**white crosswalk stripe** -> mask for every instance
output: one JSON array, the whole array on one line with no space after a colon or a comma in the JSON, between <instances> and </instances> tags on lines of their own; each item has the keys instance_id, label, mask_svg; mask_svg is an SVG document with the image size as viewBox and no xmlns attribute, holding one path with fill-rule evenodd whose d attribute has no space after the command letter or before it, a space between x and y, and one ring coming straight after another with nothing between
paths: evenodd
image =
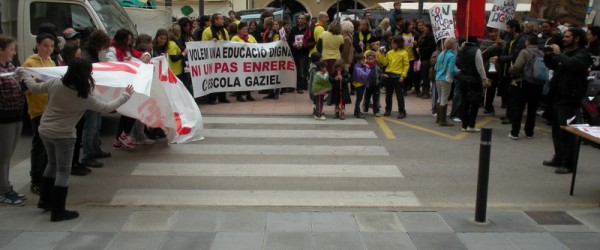
<instances>
[{"instance_id":1,"label":"white crosswalk stripe","mask_svg":"<svg viewBox=\"0 0 600 250\"><path fill-rule=\"evenodd\" d=\"M154 147L151 151L152 154L197 154L202 155L215 154L238 155L309 155L317 155L321 156L325 155L336 156L334 155L363 156L386 156L390 153L382 146L345 146L323 145L237 145L213 144L209 145L193 144L182 144L178 145L173 145L162 147Z\"/></svg>"},{"instance_id":2,"label":"white crosswalk stripe","mask_svg":"<svg viewBox=\"0 0 600 250\"><path fill-rule=\"evenodd\" d=\"M201 164L184 163L174 164L151 163L140 163L131 175L164 176L203 176L262 177L260 176L269 177L368 177L372 178L381 177L394 177L401 178L403 177L397 166L393 165L312 165L290 164Z\"/></svg>"},{"instance_id":3,"label":"white crosswalk stripe","mask_svg":"<svg viewBox=\"0 0 600 250\"><path fill-rule=\"evenodd\" d=\"M373 138L377 138L376 134L372 131L352 130L345 130L343 134L335 130L281 130L247 129L205 129L204 132L207 138L217 138L221 137L230 138L320 138L324 139L337 138L360 139Z\"/></svg>"},{"instance_id":4,"label":"white crosswalk stripe","mask_svg":"<svg viewBox=\"0 0 600 250\"><path fill-rule=\"evenodd\" d=\"M329 119L325 121L319 121L305 117L214 117L208 116L210 117L203 117L204 124L220 124L218 123L227 124L257 124L280 125L284 124L291 125L317 125L315 124L322 125L368 125L367 121L363 119L353 119L343 120Z\"/></svg>"}]
</instances>

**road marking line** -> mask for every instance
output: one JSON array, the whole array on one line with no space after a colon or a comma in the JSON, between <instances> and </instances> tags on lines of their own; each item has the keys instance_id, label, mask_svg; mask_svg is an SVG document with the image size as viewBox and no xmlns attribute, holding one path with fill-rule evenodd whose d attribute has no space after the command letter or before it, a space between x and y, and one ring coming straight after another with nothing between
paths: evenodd
<instances>
[{"instance_id":1,"label":"road marking line","mask_svg":"<svg viewBox=\"0 0 600 250\"><path fill-rule=\"evenodd\" d=\"M387 139L396 139L396 137L392 130L389 127L384 121L382 118L383 117L375 117L375 121L380 128Z\"/></svg>"},{"instance_id":2,"label":"road marking line","mask_svg":"<svg viewBox=\"0 0 600 250\"><path fill-rule=\"evenodd\" d=\"M381 123L385 123L383 120L387 121L408 127L414 129L424 132L440 136L446 138L454 140L459 140L463 139L471 133L461 132L455 135L448 134L423 127L411 124L401 121L394 119L383 117ZM476 127L480 128L497 119L492 117L486 117L476 123ZM388 131L394 136L392 130ZM388 137L389 140L393 138Z\"/></svg>"},{"instance_id":3,"label":"road marking line","mask_svg":"<svg viewBox=\"0 0 600 250\"><path fill-rule=\"evenodd\" d=\"M358 130L344 130L343 132L339 130L284 130L262 129L204 129L204 134L206 138L224 137L227 138L301 138L329 138L336 139L340 138L349 139L357 139L378 138L374 131Z\"/></svg>"},{"instance_id":4,"label":"road marking line","mask_svg":"<svg viewBox=\"0 0 600 250\"><path fill-rule=\"evenodd\" d=\"M191 176L220 177L325 177L344 178L351 177L374 178L387 178L389 177L404 178L397 166L393 165L310 165L288 164L197 164L191 163L187 164L183 163L179 164L167 163L139 163L131 175L148 176Z\"/></svg>"},{"instance_id":5,"label":"road marking line","mask_svg":"<svg viewBox=\"0 0 600 250\"><path fill-rule=\"evenodd\" d=\"M260 207L271 206L310 207L378 207L416 207L422 205L413 192L408 191L394 192L379 191L371 192L349 191L302 191L236 190L184 190L162 189L120 189L113 197L108 205L121 206L218 206L256 206Z\"/></svg>"},{"instance_id":6,"label":"road marking line","mask_svg":"<svg viewBox=\"0 0 600 250\"><path fill-rule=\"evenodd\" d=\"M203 116L203 124L222 124L220 123L228 124L286 124L295 125L299 124L306 125L322 124L331 125L368 125L367 121L363 119L354 119L342 120L328 119L325 121L318 121L314 119L308 117L242 117L244 116L236 117L225 117Z\"/></svg>"},{"instance_id":7,"label":"road marking line","mask_svg":"<svg viewBox=\"0 0 600 250\"><path fill-rule=\"evenodd\" d=\"M252 145L206 144L173 144L171 145L155 145L149 152L153 154L179 154L202 155L267 155L293 155L298 156L302 155L317 156L315 155L326 156L344 155L353 156L386 156L390 154L384 146L352 146L308 145Z\"/></svg>"}]
</instances>

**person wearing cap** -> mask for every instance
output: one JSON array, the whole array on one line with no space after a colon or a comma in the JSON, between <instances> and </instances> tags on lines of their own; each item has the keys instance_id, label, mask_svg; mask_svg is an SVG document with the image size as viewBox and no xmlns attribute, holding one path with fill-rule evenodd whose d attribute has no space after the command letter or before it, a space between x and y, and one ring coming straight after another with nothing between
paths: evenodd
<instances>
[{"instance_id":1,"label":"person wearing cap","mask_svg":"<svg viewBox=\"0 0 600 250\"><path fill-rule=\"evenodd\" d=\"M72 43L78 46L80 46L81 37L80 33L75 30L72 28L66 28L63 32L63 36L65 39L67 43Z\"/></svg>"}]
</instances>

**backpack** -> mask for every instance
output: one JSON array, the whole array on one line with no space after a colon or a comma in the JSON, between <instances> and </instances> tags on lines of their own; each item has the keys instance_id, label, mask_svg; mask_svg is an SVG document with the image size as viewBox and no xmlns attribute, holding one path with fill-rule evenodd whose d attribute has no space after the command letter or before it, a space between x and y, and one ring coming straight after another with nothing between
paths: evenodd
<instances>
[{"instance_id":1,"label":"backpack","mask_svg":"<svg viewBox=\"0 0 600 250\"><path fill-rule=\"evenodd\" d=\"M545 64L544 65L543 55L541 51L528 50L529 54L526 61L523 71L523 77L526 81L535 85L541 85L545 83L545 82L549 80L549 71Z\"/></svg>"},{"instance_id":2,"label":"backpack","mask_svg":"<svg viewBox=\"0 0 600 250\"><path fill-rule=\"evenodd\" d=\"M310 50L311 50L316 46L317 42L314 36L314 31L316 27L317 26L321 26L319 25L311 24L306 30L304 33L303 38L303 47L307 48Z\"/></svg>"}]
</instances>

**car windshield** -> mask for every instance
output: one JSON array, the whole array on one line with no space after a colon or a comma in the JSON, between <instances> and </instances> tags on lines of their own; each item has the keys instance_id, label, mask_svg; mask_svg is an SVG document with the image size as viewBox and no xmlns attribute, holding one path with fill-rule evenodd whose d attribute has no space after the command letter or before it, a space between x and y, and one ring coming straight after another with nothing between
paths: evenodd
<instances>
[{"instance_id":1,"label":"car windshield","mask_svg":"<svg viewBox=\"0 0 600 250\"><path fill-rule=\"evenodd\" d=\"M118 4L115 0L89 0L92 7L96 12L107 30L107 32L110 37L114 37L115 34L119 29L124 28L130 30L137 37L137 31L133 23L125 11Z\"/></svg>"}]
</instances>

